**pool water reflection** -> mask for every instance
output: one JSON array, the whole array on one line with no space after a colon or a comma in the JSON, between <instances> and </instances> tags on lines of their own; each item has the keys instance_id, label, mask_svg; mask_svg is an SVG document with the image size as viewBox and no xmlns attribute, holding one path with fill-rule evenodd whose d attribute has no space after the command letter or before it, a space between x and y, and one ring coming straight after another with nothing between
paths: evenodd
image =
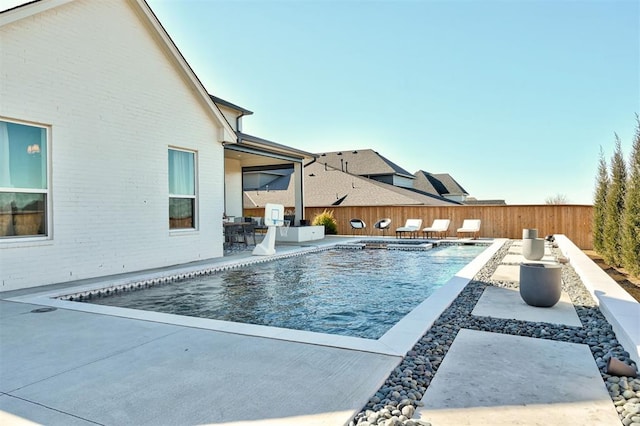
<instances>
[{"instance_id":1,"label":"pool water reflection","mask_svg":"<svg viewBox=\"0 0 640 426\"><path fill-rule=\"evenodd\" d=\"M404 316L446 282L487 247L478 245L454 246L438 247L428 251L364 250L329 250L262 263L209 275L204 275L146 289L90 299L91 303L205 318L375 339L381 336Z\"/></svg>"}]
</instances>

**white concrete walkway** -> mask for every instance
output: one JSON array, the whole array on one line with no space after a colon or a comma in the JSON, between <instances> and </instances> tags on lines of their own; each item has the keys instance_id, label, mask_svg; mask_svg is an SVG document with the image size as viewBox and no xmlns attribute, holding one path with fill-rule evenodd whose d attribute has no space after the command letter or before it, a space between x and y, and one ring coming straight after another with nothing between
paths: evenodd
<instances>
[{"instance_id":1,"label":"white concrete walkway","mask_svg":"<svg viewBox=\"0 0 640 426\"><path fill-rule=\"evenodd\" d=\"M561 342L463 329L458 334L423 398L425 406L416 412L420 419L432 422L434 426L490 425L495 426L528 425L580 425L617 426L621 424L588 346Z\"/></svg>"},{"instance_id":2,"label":"white concrete walkway","mask_svg":"<svg viewBox=\"0 0 640 426\"><path fill-rule=\"evenodd\" d=\"M439 426L489 425L494 426L527 425L580 425L617 426L621 423L590 350L586 345L463 329L456 337L443 362L423 398L424 407L417 410L416 417ZM563 292L560 301L553 308L539 308L530 306L523 302L517 289L487 287L473 310L471 315L535 322L545 322L578 327L582 326L568 295ZM619 286L613 286L594 269L580 276L596 297L604 290L626 302L624 311L617 311L623 320L611 315L618 327L616 333L621 342L630 335L636 335L640 324L640 305L619 291ZM522 255L520 244L514 243L490 279L497 281L519 282L519 263L527 262ZM563 252L570 253L577 265L576 271L584 271L589 265L570 241L560 236ZM632 344L624 346L636 359L638 354ZM542 263L555 261L547 249ZM636 321L627 321L630 316ZM608 299L599 297L600 302Z\"/></svg>"}]
</instances>

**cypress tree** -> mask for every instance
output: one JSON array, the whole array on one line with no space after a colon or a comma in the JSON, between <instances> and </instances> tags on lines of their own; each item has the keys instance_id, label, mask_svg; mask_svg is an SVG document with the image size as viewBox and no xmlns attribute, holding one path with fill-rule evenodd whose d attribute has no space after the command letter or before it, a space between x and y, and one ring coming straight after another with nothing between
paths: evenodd
<instances>
[{"instance_id":1,"label":"cypress tree","mask_svg":"<svg viewBox=\"0 0 640 426\"><path fill-rule=\"evenodd\" d=\"M604 227L604 249L602 256L607 263L613 266L622 266L622 250L621 246L622 236L622 224L624 209L626 181L626 174L625 163L621 147L621 142L617 134L615 134L615 151L611 161L611 183L607 194L606 205L606 213Z\"/></svg>"},{"instance_id":2,"label":"cypress tree","mask_svg":"<svg viewBox=\"0 0 640 426\"><path fill-rule=\"evenodd\" d=\"M607 166L607 164L602 147L600 147L600 155L598 169L598 173L594 197L593 210L593 246L595 251L602 254L604 251L604 227L606 212L606 200L608 187L610 183Z\"/></svg>"},{"instance_id":3,"label":"cypress tree","mask_svg":"<svg viewBox=\"0 0 640 426\"><path fill-rule=\"evenodd\" d=\"M630 176L628 181L625 202L622 245L622 256L623 266L633 275L640 276L640 119L636 113L636 131L632 149L629 167Z\"/></svg>"}]
</instances>

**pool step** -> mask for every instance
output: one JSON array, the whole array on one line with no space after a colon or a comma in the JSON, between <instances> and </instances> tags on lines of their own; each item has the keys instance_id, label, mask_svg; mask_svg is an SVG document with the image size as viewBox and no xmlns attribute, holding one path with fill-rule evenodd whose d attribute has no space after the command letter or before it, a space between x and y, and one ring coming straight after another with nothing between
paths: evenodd
<instances>
[{"instance_id":1,"label":"pool step","mask_svg":"<svg viewBox=\"0 0 640 426\"><path fill-rule=\"evenodd\" d=\"M414 251L424 251L429 250L433 248L433 243L424 243L422 244L388 244L387 247L388 250Z\"/></svg>"}]
</instances>

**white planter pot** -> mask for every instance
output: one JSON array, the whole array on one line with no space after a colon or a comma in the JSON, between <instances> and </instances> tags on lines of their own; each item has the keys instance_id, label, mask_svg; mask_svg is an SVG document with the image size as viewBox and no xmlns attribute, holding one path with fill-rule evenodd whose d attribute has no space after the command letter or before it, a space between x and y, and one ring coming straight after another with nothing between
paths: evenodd
<instances>
[{"instance_id":1,"label":"white planter pot","mask_svg":"<svg viewBox=\"0 0 640 426\"><path fill-rule=\"evenodd\" d=\"M526 260L531 260L536 261L541 260L544 255L545 245L544 239L535 238L533 239L524 239L522 245L522 253Z\"/></svg>"}]
</instances>

